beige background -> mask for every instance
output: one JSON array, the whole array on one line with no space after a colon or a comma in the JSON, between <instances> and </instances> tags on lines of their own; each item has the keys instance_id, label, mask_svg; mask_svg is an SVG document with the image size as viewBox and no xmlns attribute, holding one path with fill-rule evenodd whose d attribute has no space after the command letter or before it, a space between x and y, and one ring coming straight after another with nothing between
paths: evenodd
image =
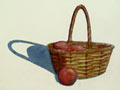
<instances>
[{"instance_id":1,"label":"beige background","mask_svg":"<svg viewBox=\"0 0 120 90\"><path fill-rule=\"evenodd\" d=\"M65 89L72 90L120 90L120 59L119 61L120 55L120 22L119 24L120 18L120 1L118 0L0 0L0 90L67 90ZM67 87L60 84L56 82L54 75L46 70L27 61L26 61L10 52L7 45L9 41L14 40L24 40L38 43L46 45L47 44L54 41L65 40L67 40L69 27L74 8L80 4L84 4L88 10L91 22L92 32L92 40L98 42L105 42L109 43L114 44L116 48L114 50L112 54L108 68L106 73L100 76L94 78L82 80L77 80L77 81L73 86ZM84 16L84 14L80 11L78 14L74 30L73 37L74 40L86 40L86 32L86 24ZM27 56L27 54L26 50L30 45L19 43L21 44L15 44L14 43L13 48L19 52Z\"/></svg>"}]
</instances>

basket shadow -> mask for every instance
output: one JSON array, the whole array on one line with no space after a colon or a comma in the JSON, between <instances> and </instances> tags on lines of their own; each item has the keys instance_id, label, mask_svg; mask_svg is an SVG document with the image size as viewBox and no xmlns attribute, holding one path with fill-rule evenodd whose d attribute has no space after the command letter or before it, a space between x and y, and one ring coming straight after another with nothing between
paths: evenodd
<instances>
[{"instance_id":1,"label":"basket shadow","mask_svg":"<svg viewBox=\"0 0 120 90\"><path fill-rule=\"evenodd\" d=\"M8 45L9 50L14 54L19 57L24 59L25 60L30 61L30 62L43 68L54 74L55 76L56 81L58 82L57 76L55 72L54 71L51 60L48 48L44 45L39 44L27 41L21 40L13 40L9 42ZM12 45L16 43L23 43L32 44L32 46L28 47L27 50L28 57L16 51L12 48Z\"/></svg>"}]
</instances>

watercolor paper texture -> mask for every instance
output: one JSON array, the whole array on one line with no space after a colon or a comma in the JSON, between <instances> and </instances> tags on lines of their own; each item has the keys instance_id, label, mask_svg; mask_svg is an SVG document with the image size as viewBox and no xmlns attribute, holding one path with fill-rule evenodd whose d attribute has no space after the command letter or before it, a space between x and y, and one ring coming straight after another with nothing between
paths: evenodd
<instances>
[{"instance_id":1,"label":"watercolor paper texture","mask_svg":"<svg viewBox=\"0 0 120 90\"><path fill-rule=\"evenodd\" d=\"M120 85L119 87L120 79L120 70L119 72L120 64L120 59L119 61L120 53L120 27L119 23L120 19L120 11L119 0L80 0L49 0L51 1L45 0L0 0L0 32L1 30L0 37L0 90L67 90L65 89L74 90L120 90ZM58 41L63 40L67 41L70 23L73 12L76 6L81 4L85 5L88 11L90 19L91 25L92 42L104 42L109 43L115 45L115 47L112 53L109 64L105 73L99 76L93 78L77 80L74 85L70 86L64 86L59 83L53 69L49 56L48 49L44 46L49 43ZM74 27L73 34L73 40L80 41L87 41L87 26L84 14L81 9L78 13ZM47 56L43 59L43 58L44 56Z\"/></svg>"}]
</instances>

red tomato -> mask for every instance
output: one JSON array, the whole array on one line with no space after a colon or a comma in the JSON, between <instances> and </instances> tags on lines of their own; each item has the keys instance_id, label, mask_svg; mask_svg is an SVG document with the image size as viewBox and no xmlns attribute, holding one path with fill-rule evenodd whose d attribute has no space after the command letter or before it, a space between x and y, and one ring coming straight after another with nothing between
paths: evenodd
<instances>
[{"instance_id":1,"label":"red tomato","mask_svg":"<svg viewBox=\"0 0 120 90\"><path fill-rule=\"evenodd\" d=\"M61 84L66 85L73 85L77 79L77 72L75 71L76 70L70 67L65 67L61 70L60 71L58 74L58 79Z\"/></svg>"},{"instance_id":2,"label":"red tomato","mask_svg":"<svg viewBox=\"0 0 120 90\"><path fill-rule=\"evenodd\" d=\"M70 50L72 51L73 50L85 50L85 48L81 45L77 44L73 45L70 46L67 42L63 41L59 41L53 44L54 48L59 49L71 51Z\"/></svg>"},{"instance_id":3,"label":"red tomato","mask_svg":"<svg viewBox=\"0 0 120 90\"><path fill-rule=\"evenodd\" d=\"M71 50L84 50L85 48L83 46L76 44L71 46Z\"/></svg>"},{"instance_id":4,"label":"red tomato","mask_svg":"<svg viewBox=\"0 0 120 90\"><path fill-rule=\"evenodd\" d=\"M58 49L67 50L71 50L71 49L67 42L63 41L59 41L53 44L54 48Z\"/></svg>"}]
</instances>

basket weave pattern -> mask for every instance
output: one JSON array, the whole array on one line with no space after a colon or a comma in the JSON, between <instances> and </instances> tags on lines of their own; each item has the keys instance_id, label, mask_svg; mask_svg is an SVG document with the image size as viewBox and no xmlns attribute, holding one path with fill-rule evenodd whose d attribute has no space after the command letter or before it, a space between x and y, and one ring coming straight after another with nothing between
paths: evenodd
<instances>
[{"instance_id":1,"label":"basket weave pattern","mask_svg":"<svg viewBox=\"0 0 120 90\"><path fill-rule=\"evenodd\" d=\"M69 51L57 50L53 48L51 47L53 47L53 43L49 44L49 47L51 52L50 52L52 59L52 61L55 71L58 72L64 67L69 66L67 67L72 67L76 70L78 74L78 78L85 78L92 77L98 75L99 75L105 72L108 65L109 61L112 51L111 47L110 46L106 48L102 49L101 48L95 49L90 49L86 51ZM81 44L82 42L73 42L78 44L79 43ZM99 46L100 45L102 44L94 43Z\"/></svg>"},{"instance_id":2,"label":"basket weave pattern","mask_svg":"<svg viewBox=\"0 0 120 90\"><path fill-rule=\"evenodd\" d=\"M110 58L112 51L114 47L113 45L105 43L100 43L92 42L91 39L91 29L90 22L87 10L86 9L83 5L78 5L80 6L77 6L73 14L73 15L70 26L68 39L68 43L69 45L78 44L82 45L86 49L82 51L81 50L69 51L57 49L56 50L53 46L54 43L52 43L48 44L48 46L52 60L53 66L55 70L57 73L64 67L70 67L74 68L77 72L78 74L78 78L87 78L99 75L105 72L107 68ZM76 16L79 9L82 9L84 12L86 17L87 25L88 36L88 40L87 42L77 41L72 41L72 36L73 28Z\"/></svg>"}]
</instances>

